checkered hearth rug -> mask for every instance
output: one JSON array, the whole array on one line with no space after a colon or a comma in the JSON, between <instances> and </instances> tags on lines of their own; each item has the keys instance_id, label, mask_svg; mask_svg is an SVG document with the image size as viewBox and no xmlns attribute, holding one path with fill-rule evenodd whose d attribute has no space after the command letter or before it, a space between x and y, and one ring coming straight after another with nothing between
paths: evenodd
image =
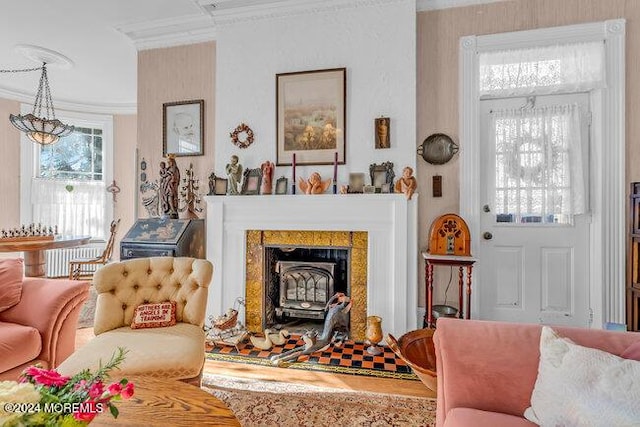
<instances>
[{"instance_id":1,"label":"checkered hearth rug","mask_svg":"<svg viewBox=\"0 0 640 427\"><path fill-rule=\"evenodd\" d=\"M367 344L360 342L346 341L340 346L332 345L325 351L317 352L307 356L300 356L298 360L284 365L289 369L299 369L323 371L346 374L372 376L388 378L418 380L412 369L389 348L385 346L380 347L385 351L376 357L366 353ZM207 359L255 364L274 367L269 358L305 344L299 336L293 334L284 345L274 346L269 350L262 350L253 346L248 339L236 347L224 345L217 345L206 353Z\"/></svg>"}]
</instances>

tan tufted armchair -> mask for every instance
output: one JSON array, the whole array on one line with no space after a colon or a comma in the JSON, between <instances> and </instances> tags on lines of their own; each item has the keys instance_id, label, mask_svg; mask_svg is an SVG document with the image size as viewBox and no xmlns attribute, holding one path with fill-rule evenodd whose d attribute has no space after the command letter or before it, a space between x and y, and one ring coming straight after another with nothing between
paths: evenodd
<instances>
[{"instance_id":1,"label":"tan tufted armchair","mask_svg":"<svg viewBox=\"0 0 640 427\"><path fill-rule=\"evenodd\" d=\"M156 257L135 259L109 264L98 270L94 277L94 285L98 294L97 298L94 328L96 337L69 357L57 368L62 374L71 375L87 368L97 369L100 360L106 363L119 345L129 350L121 367L122 375L132 375L168 378L199 384L203 368L205 335L203 330L209 286L214 268L209 261L191 258ZM164 302L175 301L177 306L176 315L177 325L160 328L134 329L130 327L135 309L139 304Z\"/></svg>"}]
</instances>

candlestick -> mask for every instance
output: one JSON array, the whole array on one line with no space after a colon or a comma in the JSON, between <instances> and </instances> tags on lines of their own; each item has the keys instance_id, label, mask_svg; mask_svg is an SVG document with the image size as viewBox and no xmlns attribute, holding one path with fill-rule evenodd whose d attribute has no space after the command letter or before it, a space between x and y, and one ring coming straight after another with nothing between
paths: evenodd
<instances>
[{"instance_id":1,"label":"candlestick","mask_svg":"<svg viewBox=\"0 0 640 427\"><path fill-rule=\"evenodd\" d=\"M334 160L334 164L333 183L333 194L337 194L337 172L338 156L338 152L335 152Z\"/></svg>"},{"instance_id":2,"label":"candlestick","mask_svg":"<svg viewBox=\"0 0 640 427\"><path fill-rule=\"evenodd\" d=\"M292 175L293 173L292 180L292 194L296 194L296 155L297 154L293 153L292 158L292 170L293 168Z\"/></svg>"}]
</instances>

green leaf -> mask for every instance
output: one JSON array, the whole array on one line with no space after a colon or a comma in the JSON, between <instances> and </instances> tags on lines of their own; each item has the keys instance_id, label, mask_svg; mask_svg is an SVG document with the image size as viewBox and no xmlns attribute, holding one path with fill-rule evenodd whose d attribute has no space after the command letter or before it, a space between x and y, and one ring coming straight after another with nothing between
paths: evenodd
<instances>
[{"instance_id":1,"label":"green leaf","mask_svg":"<svg viewBox=\"0 0 640 427\"><path fill-rule=\"evenodd\" d=\"M117 418L119 414L119 411L115 405L109 404L109 408L110 412L114 418Z\"/></svg>"}]
</instances>

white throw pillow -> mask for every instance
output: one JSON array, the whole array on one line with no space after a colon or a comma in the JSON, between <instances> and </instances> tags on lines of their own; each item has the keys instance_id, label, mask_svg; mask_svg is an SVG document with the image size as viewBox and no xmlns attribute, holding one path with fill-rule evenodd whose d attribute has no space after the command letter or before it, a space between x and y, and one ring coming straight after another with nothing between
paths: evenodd
<instances>
[{"instance_id":1,"label":"white throw pillow","mask_svg":"<svg viewBox=\"0 0 640 427\"><path fill-rule=\"evenodd\" d=\"M580 346L568 339L559 337L552 328L544 326L541 333L540 348L541 354L537 378L531 398L531 407L527 408L524 414L525 418L542 426L596 426L600 427L621 426L640 426L640 362L621 358L612 354L596 349Z\"/></svg>"}]
</instances>

